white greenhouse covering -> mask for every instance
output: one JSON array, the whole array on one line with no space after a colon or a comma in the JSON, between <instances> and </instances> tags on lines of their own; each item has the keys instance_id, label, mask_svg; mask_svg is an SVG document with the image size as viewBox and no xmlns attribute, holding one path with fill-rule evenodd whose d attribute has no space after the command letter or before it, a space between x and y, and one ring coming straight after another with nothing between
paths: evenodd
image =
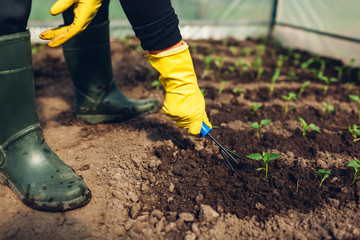
<instances>
[{"instance_id":1,"label":"white greenhouse covering","mask_svg":"<svg viewBox=\"0 0 360 240\"><path fill-rule=\"evenodd\" d=\"M345 63L349 63L352 58L356 59L355 65L360 66L360 0L256 0L171 0L180 20L180 26L182 34L185 39L221 39L231 37L241 40L250 37L268 36L271 29L272 37L279 41L284 47L292 47L310 51L317 54L343 60ZM29 25L32 35L32 40L39 42L38 35L44 29L62 24L61 16L53 17L49 14L49 9L56 0L34 0ZM111 34L118 37L133 36L131 28L125 17L117 0L112 0L110 4Z\"/></svg>"}]
</instances>

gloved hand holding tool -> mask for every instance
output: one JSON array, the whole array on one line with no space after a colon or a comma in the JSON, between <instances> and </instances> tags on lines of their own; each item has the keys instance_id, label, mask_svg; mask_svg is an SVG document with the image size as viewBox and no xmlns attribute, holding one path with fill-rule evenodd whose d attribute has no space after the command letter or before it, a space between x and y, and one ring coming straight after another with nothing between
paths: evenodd
<instances>
[{"instance_id":1,"label":"gloved hand holding tool","mask_svg":"<svg viewBox=\"0 0 360 240\"><path fill-rule=\"evenodd\" d=\"M146 54L152 66L159 71L160 75L159 79L166 91L166 93L163 110L164 114L169 116L174 120L179 127L187 128L189 133L195 135L201 133L202 137L208 136L219 146L219 150L224 159L226 160L233 172L234 169L229 160L229 158L238 163L235 158L242 159L242 157L222 146L214 137L209 134L212 128L212 126L208 119L205 109L205 101L197 83L197 79L187 44L182 41L182 45L167 51L162 52L156 55L152 54Z\"/></svg>"},{"instance_id":2,"label":"gloved hand holding tool","mask_svg":"<svg viewBox=\"0 0 360 240\"><path fill-rule=\"evenodd\" d=\"M52 29L45 31L40 34L40 38L46 40L50 40L48 45L51 47L56 47L62 44L77 34L83 31L89 25L91 21L95 16L98 10L101 5L102 0L58 0L52 7L50 11L51 15L58 15L66 10L74 4L74 22L70 25Z\"/></svg>"}]
</instances>

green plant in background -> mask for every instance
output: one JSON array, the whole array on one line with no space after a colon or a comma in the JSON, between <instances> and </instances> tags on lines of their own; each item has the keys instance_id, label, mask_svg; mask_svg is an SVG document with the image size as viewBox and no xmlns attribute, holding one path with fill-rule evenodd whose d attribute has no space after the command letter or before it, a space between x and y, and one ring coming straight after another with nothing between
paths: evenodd
<instances>
[{"instance_id":1,"label":"green plant in background","mask_svg":"<svg viewBox=\"0 0 360 240\"><path fill-rule=\"evenodd\" d=\"M31 48L31 53L34 54L39 52L43 50L45 46L46 45L39 45L35 44L37 45L32 45Z\"/></svg>"},{"instance_id":2,"label":"green plant in background","mask_svg":"<svg viewBox=\"0 0 360 240\"><path fill-rule=\"evenodd\" d=\"M257 58L251 65L251 67L255 70L259 68L260 67L262 67L262 59L261 58Z\"/></svg>"},{"instance_id":3,"label":"green plant in background","mask_svg":"<svg viewBox=\"0 0 360 240\"><path fill-rule=\"evenodd\" d=\"M289 109L293 109L293 106L290 106L290 101L294 101L297 100L296 94L293 92L291 92L287 95L289 96L283 95L282 94L282 98L286 100L286 101L283 107L284 107L284 111L286 115L287 114L289 110Z\"/></svg>"},{"instance_id":4,"label":"green plant in background","mask_svg":"<svg viewBox=\"0 0 360 240\"><path fill-rule=\"evenodd\" d=\"M346 74L349 75L351 74L351 71L353 67L354 62L355 64L356 59L354 58L353 57L350 61L350 63L346 71Z\"/></svg>"},{"instance_id":5,"label":"green plant in background","mask_svg":"<svg viewBox=\"0 0 360 240\"><path fill-rule=\"evenodd\" d=\"M230 46L229 48L229 52L230 51L232 55L237 55L237 54L239 50L239 48L235 46Z\"/></svg>"},{"instance_id":6,"label":"green plant in background","mask_svg":"<svg viewBox=\"0 0 360 240\"><path fill-rule=\"evenodd\" d=\"M305 82L301 84L300 89L298 95L299 99L301 97L306 88L307 87L312 83L310 82L312 81L309 80L305 81Z\"/></svg>"},{"instance_id":7,"label":"green plant in background","mask_svg":"<svg viewBox=\"0 0 360 240\"><path fill-rule=\"evenodd\" d=\"M220 86L218 92L219 95L221 95L225 88L225 86L229 81L224 80L220 80Z\"/></svg>"},{"instance_id":8,"label":"green plant in background","mask_svg":"<svg viewBox=\"0 0 360 240\"><path fill-rule=\"evenodd\" d=\"M255 129L254 132L256 135L259 141L260 141L260 131L261 127L270 123L271 121L271 119L263 119L259 122L261 123L255 122L254 122L249 126Z\"/></svg>"},{"instance_id":9,"label":"green plant in background","mask_svg":"<svg viewBox=\"0 0 360 240\"><path fill-rule=\"evenodd\" d=\"M240 96L241 96L241 95L244 90L244 88L240 88L234 87L232 90L232 91Z\"/></svg>"},{"instance_id":10,"label":"green plant in background","mask_svg":"<svg viewBox=\"0 0 360 240\"><path fill-rule=\"evenodd\" d=\"M360 178L359 174L360 164L360 160L356 158L353 159L355 160L351 160L348 165L348 167L353 167L354 169L354 175L352 183L353 185L355 181Z\"/></svg>"},{"instance_id":11,"label":"green plant in background","mask_svg":"<svg viewBox=\"0 0 360 240\"><path fill-rule=\"evenodd\" d=\"M256 79L258 80L256 81L259 81L264 71L264 68L262 67L261 66L258 70Z\"/></svg>"},{"instance_id":12,"label":"green plant in background","mask_svg":"<svg viewBox=\"0 0 360 240\"><path fill-rule=\"evenodd\" d=\"M269 90L269 96L271 97L273 93L275 86L276 80L279 78L280 74L280 69L278 68L276 68L274 73L271 79Z\"/></svg>"},{"instance_id":13,"label":"green plant in background","mask_svg":"<svg viewBox=\"0 0 360 240\"><path fill-rule=\"evenodd\" d=\"M348 67L345 65L340 65L342 66L337 66L336 65L335 70L337 70L338 74L337 75L337 80L340 82L343 75L344 70Z\"/></svg>"},{"instance_id":14,"label":"green plant in background","mask_svg":"<svg viewBox=\"0 0 360 240\"><path fill-rule=\"evenodd\" d=\"M288 56L285 56L281 54L279 54L278 57L276 64L276 67L279 69L281 69L284 63L284 62L288 60Z\"/></svg>"},{"instance_id":15,"label":"green plant in background","mask_svg":"<svg viewBox=\"0 0 360 240\"><path fill-rule=\"evenodd\" d=\"M155 87L157 89L155 90L160 90L161 86L161 82L159 80L155 80L151 83L151 87Z\"/></svg>"},{"instance_id":16,"label":"green plant in background","mask_svg":"<svg viewBox=\"0 0 360 240\"><path fill-rule=\"evenodd\" d=\"M258 45L257 45L255 50L256 54L256 55L258 58L262 58L262 57L265 53L266 48L264 44L260 44Z\"/></svg>"},{"instance_id":17,"label":"green plant in background","mask_svg":"<svg viewBox=\"0 0 360 240\"><path fill-rule=\"evenodd\" d=\"M294 56L293 64L294 66L298 66L300 62L301 56L301 54L299 53L294 53L293 58Z\"/></svg>"},{"instance_id":18,"label":"green plant in background","mask_svg":"<svg viewBox=\"0 0 360 240\"><path fill-rule=\"evenodd\" d=\"M314 63L315 59L314 61L314 58L310 58L304 62L300 65L300 68L304 70L305 72L309 72L309 68L312 63Z\"/></svg>"},{"instance_id":19,"label":"green plant in background","mask_svg":"<svg viewBox=\"0 0 360 240\"><path fill-rule=\"evenodd\" d=\"M321 179L321 181L319 187L320 188L325 179L329 177L331 173L331 170L320 169L319 171L315 171L316 173L320 175Z\"/></svg>"},{"instance_id":20,"label":"green plant in background","mask_svg":"<svg viewBox=\"0 0 360 240\"><path fill-rule=\"evenodd\" d=\"M298 118L301 123L302 123L303 129L303 135L305 138L306 134L307 136L308 128L310 128L319 133L321 133L320 129L314 124L312 123L308 124L303 118L300 117Z\"/></svg>"},{"instance_id":21,"label":"green plant in background","mask_svg":"<svg viewBox=\"0 0 360 240\"><path fill-rule=\"evenodd\" d=\"M262 104L260 103L250 103L250 107L249 105L250 110L250 114L251 114L255 113L258 109L262 107Z\"/></svg>"},{"instance_id":22,"label":"green plant in background","mask_svg":"<svg viewBox=\"0 0 360 240\"><path fill-rule=\"evenodd\" d=\"M203 72L201 76L202 79L204 79L208 74L212 72L211 67L211 62L215 61L214 60L213 57L210 56L206 56L205 59L205 67Z\"/></svg>"},{"instance_id":23,"label":"green plant in background","mask_svg":"<svg viewBox=\"0 0 360 240\"><path fill-rule=\"evenodd\" d=\"M274 160L282 156L280 154L272 153L270 154L266 152L263 152L262 155L258 153L249 155L247 157L251 159L259 161L259 160L263 160L264 164L265 164L265 168L259 168L255 169L258 171L263 170L265 170L266 174L265 179L269 178L268 177L268 167L269 161Z\"/></svg>"},{"instance_id":24,"label":"green plant in background","mask_svg":"<svg viewBox=\"0 0 360 240\"><path fill-rule=\"evenodd\" d=\"M353 88L355 85L355 83L353 82L347 82L345 83L347 87L347 91L350 92L352 92Z\"/></svg>"},{"instance_id":25,"label":"green plant in background","mask_svg":"<svg viewBox=\"0 0 360 240\"><path fill-rule=\"evenodd\" d=\"M242 53L246 56L250 56L252 52L252 49L249 47L245 47L242 49Z\"/></svg>"},{"instance_id":26,"label":"green plant in background","mask_svg":"<svg viewBox=\"0 0 360 240\"><path fill-rule=\"evenodd\" d=\"M234 65L238 71L239 76L241 76L243 73L243 64L244 66L243 62L243 58L239 57L235 62ZM245 72L247 70L246 68Z\"/></svg>"},{"instance_id":27,"label":"green plant in background","mask_svg":"<svg viewBox=\"0 0 360 240\"><path fill-rule=\"evenodd\" d=\"M354 143L360 140L360 128L359 126L354 124L351 128L351 126L348 127L349 131L351 134L353 138L353 141Z\"/></svg>"},{"instance_id":28,"label":"green plant in background","mask_svg":"<svg viewBox=\"0 0 360 240\"><path fill-rule=\"evenodd\" d=\"M352 94L348 95L349 98L354 101L358 103L358 122L360 122L360 97L356 95L350 95Z\"/></svg>"},{"instance_id":29,"label":"green plant in background","mask_svg":"<svg viewBox=\"0 0 360 240\"><path fill-rule=\"evenodd\" d=\"M214 64L217 66L218 70L218 75L219 77L221 73L225 63L225 58L223 56L219 55L214 61Z\"/></svg>"},{"instance_id":30,"label":"green plant in background","mask_svg":"<svg viewBox=\"0 0 360 240\"><path fill-rule=\"evenodd\" d=\"M319 60L320 64L320 72L323 72L324 74L326 66L326 61L323 59L321 59Z\"/></svg>"},{"instance_id":31,"label":"green plant in background","mask_svg":"<svg viewBox=\"0 0 360 240\"><path fill-rule=\"evenodd\" d=\"M332 77L333 78L329 78L326 76L324 76L322 72L319 72L317 78L323 81L324 81L323 92L324 96L326 94L329 86L331 82L337 82L337 79Z\"/></svg>"},{"instance_id":32,"label":"green plant in background","mask_svg":"<svg viewBox=\"0 0 360 240\"><path fill-rule=\"evenodd\" d=\"M200 91L204 98L206 95L207 95L204 88L200 88Z\"/></svg>"},{"instance_id":33,"label":"green plant in background","mask_svg":"<svg viewBox=\"0 0 360 240\"><path fill-rule=\"evenodd\" d=\"M292 70L290 70L288 76L288 80L297 80L297 78L296 71Z\"/></svg>"},{"instance_id":34,"label":"green plant in background","mask_svg":"<svg viewBox=\"0 0 360 240\"><path fill-rule=\"evenodd\" d=\"M330 113L334 112L334 107L326 102L325 101L323 102L322 103L324 107L324 108L322 112L321 117L323 117L327 114L331 114Z\"/></svg>"}]
</instances>

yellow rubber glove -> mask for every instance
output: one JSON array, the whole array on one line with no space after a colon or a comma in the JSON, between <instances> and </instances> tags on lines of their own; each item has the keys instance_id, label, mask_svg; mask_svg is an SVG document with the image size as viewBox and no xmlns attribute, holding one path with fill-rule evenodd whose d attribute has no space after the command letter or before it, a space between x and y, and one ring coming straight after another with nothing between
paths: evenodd
<instances>
[{"instance_id":1,"label":"yellow rubber glove","mask_svg":"<svg viewBox=\"0 0 360 240\"><path fill-rule=\"evenodd\" d=\"M164 114L170 116L176 123L178 127L187 128L189 133L195 135L200 133L202 124L203 122L211 128L212 126L208 119L205 109L205 101L197 83L197 78L195 74L192 60L188 49L188 45L183 41L183 45L177 48L166 51L156 55L148 54L146 56L149 60L152 66L159 71L160 75L159 79L165 89L166 93L163 109Z\"/></svg>"},{"instance_id":2,"label":"yellow rubber glove","mask_svg":"<svg viewBox=\"0 0 360 240\"><path fill-rule=\"evenodd\" d=\"M95 16L100 6L101 6L102 0L58 0L52 7L50 11L51 15L57 15L65 11L71 6L75 3L74 10L74 22L70 25L52 29L42 32L39 37L45 40L51 40L48 45L51 47L55 47L62 44L77 34L83 31L89 25L91 21Z\"/></svg>"}]
</instances>

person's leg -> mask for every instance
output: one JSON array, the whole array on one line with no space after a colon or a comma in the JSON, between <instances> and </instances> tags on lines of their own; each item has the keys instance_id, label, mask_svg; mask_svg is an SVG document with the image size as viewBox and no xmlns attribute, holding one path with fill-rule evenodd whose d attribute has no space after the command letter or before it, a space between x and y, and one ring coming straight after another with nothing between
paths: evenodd
<instances>
[{"instance_id":1,"label":"person's leg","mask_svg":"<svg viewBox=\"0 0 360 240\"><path fill-rule=\"evenodd\" d=\"M84 205L90 201L91 194L84 182L73 170L60 160L47 144L43 136L36 112L33 76L33 70L31 54L30 33L25 30L30 10L31 0L15 1L0 0L1 14L6 13L6 15L0 15L0 88L0 182L9 186L20 198L28 206L35 209L47 211L63 211L76 208ZM7 22L10 26L4 26Z\"/></svg>"},{"instance_id":2,"label":"person's leg","mask_svg":"<svg viewBox=\"0 0 360 240\"><path fill-rule=\"evenodd\" d=\"M197 79L188 47L186 43L181 41L181 35L178 25L179 21L172 6L170 0L120 0L122 6L128 19L131 24L136 35L139 39L143 48L149 51L148 58L152 66L159 71L160 75L159 79L166 91L165 99L163 109L164 114L168 115L176 122L179 127L187 128L189 133L194 134L199 134L203 123L211 127L205 111L205 102L197 83Z\"/></svg>"},{"instance_id":3,"label":"person's leg","mask_svg":"<svg viewBox=\"0 0 360 240\"><path fill-rule=\"evenodd\" d=\"M154 51L168 49L178 44L182 38L178 27L179 21L171 4L171 0L119 0L128 19L131 24L137 38L139 39L144 50Z\"/></svg>"},{"instance_id":4,"label":"person's leg","mask_svg":"<svg viewBox=\"0 0 360 240\"><path fill-rule=\"evenodd\" d=\"M107 122L122 121L148 113L158 111L159 107L159 103L156 99L140 100L134 100L126 97L117 87L113 79L113 75L111 59L109 32L108 7L109 1L105 0L99 10L96 16L86 30L71 39L63 45L63 50L67 65L71 75L75 87L76 99L76 116L78 120L93 124ZM63 14L65 24L70 24L73 20L73 11L70 9Z\"/></svg>"}]
</instances>

